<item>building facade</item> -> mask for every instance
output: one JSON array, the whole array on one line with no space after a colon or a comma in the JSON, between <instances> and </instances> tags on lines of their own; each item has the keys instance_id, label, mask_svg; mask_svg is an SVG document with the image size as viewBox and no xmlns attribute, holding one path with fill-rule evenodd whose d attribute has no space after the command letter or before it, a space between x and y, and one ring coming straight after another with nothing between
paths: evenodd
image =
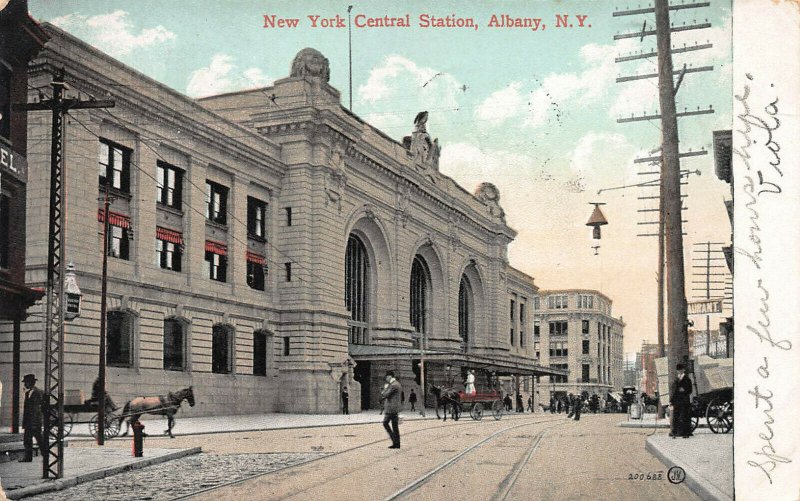
<instances>
[{"instance_id":1,"label":"building facade","mask_svg":"<svg viewBox=\"0 0 800 501\"><path fill-rule=\"evenodd\" d=\"M426 131L427 113L419 113L407 138L391 139L342 107L339 92L328 84L330 68L323 55L311 48L299 51L288 76L270 87L194 100L159 84L57 28L44 25L52 41L30 70L36 87L47 85L55 67L64 67L73 93L115 99L114 109L75 110L66 133L70 225L66 229L67 259L75 264L84 304L82 316L67 325L66 387L87 390L98 373L102 240L105 212L99 201L107 185L113 199L108 213L107 390L119 401L141 394L160 394L193 384L199 405L188 411L196 415L260 412L338 412L342 385L349 385L351 409L376 407L383 371L393 368L408 392L423 380L443 385L446 377L473 368L485 371L484 386L490 385L489 375L547 373L534 360L532 343L526 342L533 325L529 304L537 291L532 279L509 266L506 250L516 234L505 222L498 189L485 182L472 194L438 171L439 144ZM39 209L46 198L47 170L39 163L31 165L28 224L32 235L28 251L28 281L41 284L46 260L45 218ZM29 320L22 355L27 368L41 367L41 325ZM38 158L45 158L48 116L32 115L29 131Z\"/></svg>"},{"instance_id":2,"label":"building facade","mask_svg":"<svg viewBox=\"0 0 800 501\"><path fill-rule=\"evenodd\" d=\"M11 402L4 407L15 410L19 408L21 369L19 356L22 336L22 321L28 317L29 309L44 293L26 286L25 275L26 235L26 188L28 180L27 113L15 105L27 102L28 90L28 63L43 47L47 37L37 24L28 16L27 0L10 0L0 11L0 330L9 334L2 338L0 350L3 354L0 361L7 370L3 372L4 402ZM12 433L18 432L19 412L12 412L6 420L11 422Z\"/></svg>"},{"instance_id":3,"label":"building facade","mask_svg":"<svg viewBox=\"0 0 800 501\"><path fill-rule=\"evenodd\" d=\"M567 370L569 374L542 378L540 388L549 390L551 396L559 397L586 392L603 396L607 391L619 391L623 385L623 330L625 325L622 319L613 317L611 312L612 300L597 290L541 290L534 303L534 353L546 365L554 369Z\"/></svg>"}]
</instances>

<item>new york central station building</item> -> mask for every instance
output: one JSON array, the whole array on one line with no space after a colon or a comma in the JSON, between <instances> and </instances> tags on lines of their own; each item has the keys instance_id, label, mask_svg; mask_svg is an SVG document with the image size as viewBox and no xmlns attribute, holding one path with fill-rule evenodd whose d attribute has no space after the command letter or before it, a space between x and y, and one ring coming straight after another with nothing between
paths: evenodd
<instances>
[{"instance_id":1,"label":"new york central station building","mask_svg":"<svg viewBox=\"0 0 800 501\"><path fill-rule=\"evenodd\" d=\"M104 214L102 198L106 183L110 190L107 299L107 389L117 403L139 395L157 395L193 385L198 405L184 411L194 415L274 412L331 413L339 411L341 386L349 385L351 410L376 408L385 370L394 369L408 396L412 387L420 395L420 359L424 360L424 380L440 385L450 379L460 384L468 368L476 370L478 391L488 390L493 376L535 384L535 375L567 373L537 364L533 342L533 301L538 291L531 277L509 266L507 248L517 234L506 223L497 188L487 181L470 193L439 171L439 143L427 132L425 113L409 118L408 137L391 138L341 106L340 93L328 84L330 68L322 53L304 48L292 62L289 76L268 87L194 100L139 73L58 28L44 24L51 40L30 67L30 87L47 91L57 69L64 68L69 97L114 99L115 108L69 111L65 134L66 206L65 261L73 263L83 296L81 316L66 323L65 388L89 391L98 371ZM33 287L45 284L48 236L50 113L29 112L29 165L27 227L27 283ZM40 302L21 327L20 371L43 377L44 307ZM3 381L10 375L10 343L3 343Z\"/></svg>"}]
</instances>

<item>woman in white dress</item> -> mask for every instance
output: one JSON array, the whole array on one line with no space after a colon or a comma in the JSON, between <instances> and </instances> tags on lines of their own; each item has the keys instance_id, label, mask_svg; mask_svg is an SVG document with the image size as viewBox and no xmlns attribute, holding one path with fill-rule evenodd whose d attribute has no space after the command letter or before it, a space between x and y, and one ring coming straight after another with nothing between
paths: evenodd
<instances>
[{"instance_id":1,"label":"woman in white dress","mask_svg":"<svg viewBox=\"0 0 800 501\"><path fill-rule=\"evenodd\" d=\"M465 393L473 396L476 392L475 387L475 376L473 370L469 370L466 377L465 386Z\"/></svg>"}]
</instances>

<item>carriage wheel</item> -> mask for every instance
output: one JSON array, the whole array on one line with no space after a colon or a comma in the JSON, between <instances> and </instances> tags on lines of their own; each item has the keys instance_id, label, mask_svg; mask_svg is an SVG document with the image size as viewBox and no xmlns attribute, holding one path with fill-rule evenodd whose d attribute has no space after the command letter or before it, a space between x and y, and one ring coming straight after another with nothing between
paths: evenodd
<instances>
[{"instance_id":1,"label":"carriage wheel","mask_svg":"<svg viewBox=\"0 0 800 501\"><path fill-rule=\"evenodd\" d=\"M724 401L718 398L714 398L709 404L706 411L706 418L710 428L713 433L728 433L733 427L733 406L732 402Z\"/></svg>"},{"instance_id":2,"label":"carriage wheel","mask_svg":"<svg viewBox=\"0 0 800 501\"><path fill-rule=\"evenodd\" d=\"M479 421L482 419L483 415L483 405L480 403L475 403L473 407L472 407L470 411L470 415L474 420Z\"/></svg>"},{"instance_id":3,"label":"carriage wheel","mask_svg":"<svg viewBox=\"0 0 800 501\"><path fill-rule=\"evenodd\" d=\"M64 414L63 437L66 438L71 432L73 425L74 418L73 414L70 412Z\"/></svg>"},{"instance_id":4,"label":"carriage wheel","mask_svg":"<svg viewBox=\"0 0 800 501\"><path fill-rule=\"evenodd\" d=\"M104 438L107 440L114 438L119 434L120 429L118 416L112 415L104 416ZM98 417L96 413L91 419L89 423L90 434L97 440L98 435L97 427Z\"/></svg>"},{"instance_id":5,"label":"carriage wheel","mask_svg":"<svg viewBox=\"0 0 800 501\"><path fill-rule=\"evenodd\" d=\"M499 420L502 418L504 410L504 406L501 400L495 400L492 405L492 413L495 420Z\"/></svg>"},{"instance_id":6,"label":"carriage wheel","mask_svg":"<svg viewBox=\"0 0 800 501\"><path fill-rule=\"evenodd\" d=\"M695 431L699 424L699 417L697 416L692 416L690 423L690 433L692 433Z\"/></svg>"}]
</instances>

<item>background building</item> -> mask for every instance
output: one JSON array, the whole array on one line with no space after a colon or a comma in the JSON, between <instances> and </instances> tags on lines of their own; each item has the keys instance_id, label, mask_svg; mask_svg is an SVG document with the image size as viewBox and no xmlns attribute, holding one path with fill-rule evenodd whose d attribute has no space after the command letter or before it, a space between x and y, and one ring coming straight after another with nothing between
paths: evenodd
<instances>
[{"instance_id":1,"label":"background building","mask_svg":"<svg viewBox=\"0 0 800 501\"><path fill-rule=\"evenodd\" d=\"M456 383L468 368L478 369L478 390L490 387L498 375L529 376L551 372L534 361L530 304L537 292L532 278L509 267L506 248L517 234L505 222L498 189L484 182L471 194L438 171L439 142L426 131L427 112L418 115L405 138L392 139L341 107L339 92L328 84L330 68L324 56L311 48L298 52L288 77L267 88L193 100L141 74L53 26L44 25L52 40L30 70L34 88L47 87L55 68L64 66L72 94L116 100L114 109L74 110L66 133L69 224L66 229L67 259L74 262L83 296L83 315L67 325L65 387L88 390L97 373L103 214L98 198L108 182L113 199L110 211L107 352L108 390L118 402L141 394L161 394L193 384L198 402L190 414L222 414L260 412L338 412L341 385L349 384L352 409L376 407L384 370L394 369L407 391L421 383L420 364L424 364L426 380L443 385L449 375ZM46 258L46 217L48 116L31 115L30 140L38 161L30 166L28 277L32 283L43 282ZM22 355L26 370L41 368L41 317L27 321Z\"/></svg>"},{"instance_id":2,"label":"background building","mask_svg":"<svg viewBox=\"0 0 800 501\"><path fill-rule=\"evenodd\" d=\"M0 340L0 349L2 353L4 393L3 401L11 404L3 406L14 410L7 415L6 422L11 422L13 433L18 432L20 392L21 369L19 356L22 336L22 321L28 317L28 309L44 293L39 290L33 290L25 285L26 227L26 187L28 179L27 122L27 112L15 109L14 104L27 102L28 90L28 63L42 48L47 39L46 35L28 15L27 0L11 0L0 11L0 332L5 333ZM45 215L48 205L44 204L41 209Z\"/></svg>"},{"instance_id":3,"label":"background building","mask_svg":"<svg viewBox=\"0 0 800 501\"><path fill-rule=\"evenodd\" d=\"M559 376L542 379L542 388L549 388L551 394L563 396L569 393L577 394L585 391L591 394L604 395L607 391L620 390L623 385L623 330L625 325L622 319L613 317L611 313L612 300L597 290L570 289L540 291L534 307L535 328L535 351L539 353L542 363L556 369L565 369L569 371L569 376Z\"/></svg>"}]
</instances>

